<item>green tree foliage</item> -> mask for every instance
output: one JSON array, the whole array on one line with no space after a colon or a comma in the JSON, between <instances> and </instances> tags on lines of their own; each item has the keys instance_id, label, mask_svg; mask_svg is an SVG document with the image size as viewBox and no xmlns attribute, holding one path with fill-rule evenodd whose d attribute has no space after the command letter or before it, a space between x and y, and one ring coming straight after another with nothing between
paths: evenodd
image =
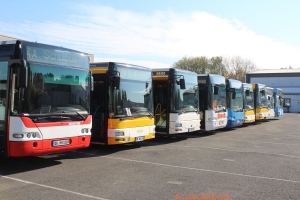
<instances>
[{"instance_id":1,"label":"green tree foliage","mask_svg":"<svg viewBox=\"0 0 300 200\"><path fill-rule=\"evenodd\" d=\"M201 74L206 73L206 70L208 66L209 60L205 57L183 57L182 59L172 65L172 67L186 70L190 71L195 72L198 74Z\"/></svg>"},{"instance_id":2,"label":"green tree foliage","mask_svg":"<svg viewBox=\"0 0 300 200\"><path fill-rule=\"evenodd\" d=\"M198 74L203 74L207 73L224 75L226 74L226 70L224 65L222 62L222 57L214 57L210 58L210 59L203 56L201 57L184 57L180 60L172 65L172 67L186 70L194 72Z\"/></svg>"}]
</instances>

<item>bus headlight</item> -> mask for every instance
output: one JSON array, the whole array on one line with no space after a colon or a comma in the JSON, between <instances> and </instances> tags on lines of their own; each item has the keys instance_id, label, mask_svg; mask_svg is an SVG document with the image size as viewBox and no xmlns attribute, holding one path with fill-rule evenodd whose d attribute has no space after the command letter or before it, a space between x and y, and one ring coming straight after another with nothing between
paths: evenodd
<instances>
[{"instance_id":1,"label":"bus headlight","mask_svg":"<svg viewBox=\"0 0 300 200\"><path fill-rule=\"evenodd\" d=\"M87 128L83 128L81 131L82 135L84 133L89 133L89 129Z\"/></svg>"},{"instance_id":2,"label":"bus headlight","mask_svg":"<svg viewBox=\"0 0 300 200\"><path fill-rule=\"evenodd\" d=\"M23 134L19 133L14 133L13 136L15 138L23 138Z\"/></svg>"},{"instance_id":3,"label":"bus headlight","mask_svg":"<svg viewBox=\"0 0 300 200\"><path fill-rule=\"evenodd\" d=\"M32 138L37 138L38 137L39 139L40 136L38 132L30 132L26 133L27 132L23 133L15 133L13 134L13 138L25 138L23 137Z\"/></svg>"},{"instance_id":4,"label":"bus headlight","mask_svg":"<svg viewBox=\"0 0 300 200\"><path fill-rule=\"evenodd\" d=\"M117 137L118 136L124 136L124 132L122 131L117 131L119 132L115 132L115 136Z\"/></svg>"},{"instance_id":5,"label":"bus headlight","mask_svg":"<svg viewBox=\"0 0 300 200\"><path fill-rule=\"evenodd\" d=\"M177 123L176 122L175 127L182 127L182 123Z\"/></svg>"},{"instance_id":6,"label":"bus headlight","mask_svg":"<svg viewBox=\"0 0 300 200\"><path fill-rule=\"evenodd\" d=\"M208 118L208 121L213 121L218 119L215 117L211 118Z\"/></svg>"}]
</instances>

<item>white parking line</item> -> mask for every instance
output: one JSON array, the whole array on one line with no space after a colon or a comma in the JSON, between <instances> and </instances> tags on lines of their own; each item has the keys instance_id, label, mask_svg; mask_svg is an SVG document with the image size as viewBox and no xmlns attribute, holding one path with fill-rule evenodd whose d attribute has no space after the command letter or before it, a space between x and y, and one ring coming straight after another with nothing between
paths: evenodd
<instances>
[{"instance_id":1,"label":"white parking line","mask_svg":"<svg viewBox=\"0 0 300 200\"><path fill-rule=\"evenodd\" d=\"M224 159L222 160L227 161L234 162L234 160L232 159Z\"/></svg>"},{"instance_id":2,"label":"white parking line","mask_svg":"<svg viewBox=\"0 0 300 200\"><path fill-rule=\"evenodd\" d=\"M251 153L262 154L278 156L294 158L299 158L300 160L300 156L292 155L283 154L271 153L264 152L248 151L242 151L231 149L219 148L213 147L197 146L178 145L170 144L164 144L166 146L182 147L187 148L196 148L209 149L222 151L226 151L242 153ZM254 146L252 147L259 148L263 148L259 146ZM155 143L151 142L151 144L161 144L163 143ZM151 147L150 145L149 147Z\"/></svg>"},{"instance_id":3,"label":"white parking line","mask_svg":"<svg viewBox=\"0 0 300 200\"><path fill-rule=\"evenodd\" d=\"M286 138L291 137L296 138L300 138L300 137L299 135L289 134L285 134L277 135L271 134L259 133L255 133L253 132L249 133L242 132L237 134L250 135L254 135L269 136L274 136L283 138L288 137ZM237 133L235 132L230 132L233 133Z\"/></svg>"},{"instance_id":4,"label":"white parking line","mask_svg":"<svg viewBox=\"0 0 300 200\"><path fill-rule=\"evenodd\" d=\"M217 138L212 138L210 139L225 140L235 141L240 142L238 141L248 142L259 143L268 144L283 145L293 145L300 146L299 144L282 143L267 142L257 141L243 140L231 139Z\"/></svg>"},{"instance_id":5,"label":"white parking line","mask_svg":"<svg viewBox=\"0 0 300 200\"><path fill-rule=\"evenodd\" d=\"M106 158L120 160L124 161L140 163L145 164L149 164L153 165L160 166L175 168L192 170L197 171L207 172L221 174L238 176L243 177L254 178L268 180L282 181L284 182L295 183L300 184L300 181L291 180L285 179L276 178L260 176L251 175L235 173L220 171L210 170L198 168L186 167L182 166L165 164L161 163L156 163L152 162L144 161L129 159L122 158L109 156L101 156L101 158ZM76 151L76 152L92 156L97 156L97 154L93 154Z\"/></svg>"},{"instance_id":6,"label":"white parking line","mask_svg":"<svg viewBox=\"0 0 300 200\"><path fill-rule=\"evenodd\" d=\"M60 191L72 194L79 195L81 196L90 198L94 199L103 200L109 200L107 199L106 199L94 196L81 193L68 190L55 187L45 185L32 182L23 180L21 179L19 179L7 176L0 175L0 178L3 178L12 180L20 182L27 184L34 185L42 187L51 189Z\"/></svg>"}]
</instances>

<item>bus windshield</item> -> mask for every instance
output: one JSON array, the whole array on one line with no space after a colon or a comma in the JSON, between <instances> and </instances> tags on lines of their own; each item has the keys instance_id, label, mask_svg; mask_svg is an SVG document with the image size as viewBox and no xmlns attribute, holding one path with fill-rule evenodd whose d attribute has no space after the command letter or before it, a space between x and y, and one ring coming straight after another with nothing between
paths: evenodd
<instances>
[{"instance_id":1,"label":"bus windshield","mask_svg":"<svg viewBox=\"0 0 300 200\"><path fill-rule=\"evenodd\" d=\"M238 112L243 111L243 95L242 97L243 91L241 89L237 89L239 90L236 90L236 95L235 99L232 99L232 92L230 92L231 96L230 94L230 106L231 110Z\"/></svg>"},{"instance_id":2,"label":"bus windshield","mask_svg":"<svg viewBox=\"0 0 300 200\"><path fill-rule=\"evenodd\" d=\"M279 108L281 108L283 104L283 102L281 98L280 98L277 94L275 98L277 99L275 99L276 105L275 106Z\"/></svg>"},{"instance_id":3,"label":"bus windshield","mask_svg":"<svg viewBox=\"0 0 300 200\"><path fill-rule=\"evenodd\" d=\"M257 103L257 107L260 108L265 108L263 107L267 108L267 95L265 94L263 94L263 90L260 90L258 93Z\"/></svg>"},{"instance_id":4,"label":"bus windshield","mask_svg":"<svg viewBox=\"0 0 300 200\"><path fill-rule=\"evenodd\" d=\"M244 109L254 109L254 95L253 91L249 91L249 95L246 95L246 92L244 92Z\"/></svg>"},{"instance_id":5,"label":"bus windshield","mask_svg":"<svg viewBox=\"0 0 300 200\"><path fill-rule=\"evenodd\" d=\"M226 102L226 86L219 86L218 93L216 96L214 93L214 87L215 86L212 85L208 86L208 109L212 109L216 112L226 112L226 107L227 109Z\"/></svg>"},{"instance_id":6,"label":"bus windshield","mask_svg":"<svg viewBox=\"0 0 300 200\"><path fill-rule=\"evenodd\" d=\"M151 74L151 70L148 71L144 70L121 67L116 68L120 73L121 78L120 87L118 90L111 87L109 87L109 108L110 118L135 117L149 116L153 116L153 108L152 91Z\"/></svg>"},{"instance_id":7,"label":"bus windshield","mask_svg":"<svg viewBox=\"0 0 300 200\"><path fill-rule=\"evenodd\" d=\"M89 103L90 99L89 92L89 71L87 70L70 68L65 67L48 65L39 63L29 63L28 87L24 91L24 97L22 103L22 113L35 114L55 113L66 112L79 112L85 114L89 113Z\"/></svg>"},{"instance_id":8,"label":"bus windshield","mask_svg":"<svg viewBox=\"0 0 300 200\"><path fill-rule=\"evenodd\" d=\"M179 73L184 74L186 89L180 89L180 85L176 83L179 80L175 80L175 82L173 85L173 90L171 91L172 95L171 102L171 111L179 113L184 112L194 112L198 111L198 95L196 86L197 84L197 75L185 74L181 72Z\"/></svg>"}]
</instances>

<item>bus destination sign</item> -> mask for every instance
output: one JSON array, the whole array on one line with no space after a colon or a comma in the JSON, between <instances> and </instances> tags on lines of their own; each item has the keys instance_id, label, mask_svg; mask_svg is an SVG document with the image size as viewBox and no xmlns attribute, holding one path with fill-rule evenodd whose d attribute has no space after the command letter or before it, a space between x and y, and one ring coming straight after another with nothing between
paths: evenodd
<instances>
[{"instance_id":1,"label":"bus destination sign","mask_svg":"<svg viewBox=\"0 0 300 200\"><path fill-rule=\"evenodd\" d=\"M26 50L27 60L29 61L45 63L67 66L71 66L83 68L89 69L89 58L87 55L64 51L52 49L47 49L35 47L27 46Z\"/></svg>"}]
</instances>

